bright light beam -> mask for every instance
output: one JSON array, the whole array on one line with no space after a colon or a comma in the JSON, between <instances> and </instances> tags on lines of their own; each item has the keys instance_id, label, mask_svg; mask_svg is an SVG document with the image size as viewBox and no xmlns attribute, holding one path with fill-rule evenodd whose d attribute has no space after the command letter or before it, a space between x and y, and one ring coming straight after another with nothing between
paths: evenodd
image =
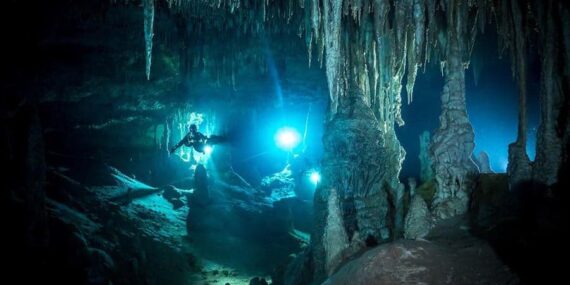
<instances>
[{"instance_id":1,"label":"bright light beam","mask_svg":"<svg viewBox=\"0 0 570 285\"><path fill-rule=\"evenodd\" d=\"M210 155L213 151L213 147L209 145L206 145L204 148L204 152L206 155Z\"/></svg>"},{"instance_id":2,"label":"bright light beam","mask_svg":"<svg viewBox=\"0 0 570 285\"><path fill-rule=\"evenodd\" d=\"M281 129L277 132L276 138L276 142L279 147L286 150L290 151L298 145L300 141L300 136L298 132L294 129L286 127Z\"/></svg>"},{"instance_id":3,"label":"bright light beam","mask_svg":"<svg viewBox=\"0 0 570 285\"><path fill-rule=\"evenodd\" d=\"M312 183L316 185L320 182L321 178L321 176L319 172L313 170L310 174L310 179Z\"/></svg>"}]
</instances>

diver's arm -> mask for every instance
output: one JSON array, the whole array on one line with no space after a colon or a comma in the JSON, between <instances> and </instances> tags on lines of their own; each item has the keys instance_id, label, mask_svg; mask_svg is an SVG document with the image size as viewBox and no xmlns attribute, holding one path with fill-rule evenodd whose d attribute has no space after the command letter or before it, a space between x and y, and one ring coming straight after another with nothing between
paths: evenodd
<instances>
[{"instance_id":1,"label":"diver's arm","mask_svg":"<svg viewBox=\"0 0 570 285\"><path fill-rule=\"evenodd\" d=\"M172 154L181 146L181 143L179 143L177 144L171 148L170 149L169 151L171 155Z\"/></svg>"},{"instance_id":2,"label":"diver's arm","mask_svg":"<svg viewBox=\"0 0 570 285\"><path fill-rule=\"evenodd\" d=\"M184 144L184 143L187 138L187 136L186 136L180 140L177 144L170 149L170 153L172 154L173 153Z\"/></svg>"}]
</instances>

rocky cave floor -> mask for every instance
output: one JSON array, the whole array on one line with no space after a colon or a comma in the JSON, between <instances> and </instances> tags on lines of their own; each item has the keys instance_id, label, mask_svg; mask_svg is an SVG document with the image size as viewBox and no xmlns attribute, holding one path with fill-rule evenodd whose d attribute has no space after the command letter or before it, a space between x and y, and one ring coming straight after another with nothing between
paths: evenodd
<instances>
[{"instance_id":1,"label":"rocky cave floor","mask_svg":"<svg viewBox=\"0 0 570 285\"><path fill-rule=\"evenodd\" d=\"M425 239L409 240L399 240L392 243L381 245L367 251L360 257L349 262L328 280L325 284L519 284L518 278L496 255L487 242L471 234L467 216L460 216L445 221L438 224Z\"/></svg>"},{"instance_id":2,"label":"rocky cave floor","mask_svg":"<svg viewBox=\"0 0 570 285\"><path fill-rule=\"evenodd\" d=\"M241 284L266 284L260 278L270 281L273 273L269 268L283 266L308 243L301 237L292 235L287 225L291 217L291 210L306 207L287 196L275 197L286 185L277 183L272 191L265 192L242 185L218 181L211 183L210 202L205 206L188 207L194 190L174 187L155 188L125 176L117 185L106 186L102 185L90 186L75 180L66 169L52 168L47 171L47 203L50 237L50 243L46 269L47 279L79 284L86 280L93 284ZM511 203L513 194L506 191L504 175L495 174L482 177L470 214L439 222L425 239L401 240L367 249L360 255L345 263L325 284L534 284L553 281L561 275L562 267L555 259L567 253L566 237L567 227L560 227L567 212L553 196L528 194L517 203ZM534 202L531 210L520 211L530 200ZM307 214L296 213L302 220ZM274 284L281 283L274 277Z\"/></svg>"},{"instance_id":3,"label":"rocky cave floor","mask_svg":"<svg viewBox=\"0 0 570 285\"><path fill-rule=\"evenodd\" d=\"M47 169L46 186L46 202L49 238L49 251L43 260L37 260L46 280L56 280L65 284L265 284L266 280L271 280L272 267L278 264L284 266L288 261L292 252L298 252L308 241L302 236L293 234L287 224L286 217L291 215L290 208L294 206L295 211L307 207L305 202L290 199L290 185L273 183L279 189L269 192L253 188L225 172L219 179L209 179L209 199L202 199L192 187L194 180L191 175L171 185L153 187L106 165L81 165L81 168L53 167ZM26 258L22 257L22 263L26 263Z\"/></svg>"},{"instance_id":4,"label":"rocky cave floor","mask_svg":"<svg viewBox=\"0 0 570 285\"><path fill-rule=\"evenodd\" d=\"M477 188L472 195L471 208L467 214L438 222L424 239L408 240L402 239L391 243L380 245L345 263L325 284L559 284L564 278L565 267L562 261L568 256L569 248L566 239L569 233L568 208L564 205L567 200L566 187L556 184L551 190L534 183L523 183L508 191L507 178L505 174L481 174L478 179Z\"/></svg>"}]
</instances>

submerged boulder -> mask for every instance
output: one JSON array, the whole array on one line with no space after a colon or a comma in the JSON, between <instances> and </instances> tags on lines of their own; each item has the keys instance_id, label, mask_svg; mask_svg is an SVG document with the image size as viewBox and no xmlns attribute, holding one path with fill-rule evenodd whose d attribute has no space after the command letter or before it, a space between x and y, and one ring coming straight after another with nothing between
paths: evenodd
<instances>
[{"instance_id":1,"label":"submerged boulder","mask_svg":"<svg viewBox=\"0 0 570 285\"><path fill-rule=\"evenodd\" d=\"M275 202L283 199L295 197L296 196L295 189L296 185L294 179L290 166L287 166L281 171L268 176L264 177L261 182L261 189L269 198L270 202Z\"/></svg>"},{"instance_id":2,"label":"submerged boulder","mask_svg":"<svg viewBox=\"0 0 570 285\"><path fill-rule=\"evenodd\" d=\"M358 258L349 262L322 284L329 285L342 284L361 285L373 284L377 285L388 284L510 284L516 281L516 277L512 274L508 270L495 255L492 249L482 241L471 241L459 247L450 246L433 242L421 241L402 240L392 243L382 245L368 251Z\"/></svg>"},{"instance_id":3,"label":"submerged boulder","mask_svg":"<svg viewBox=\"0 0 570 285\"><path fill-rule=\"evenodd\" d=\"M185 203L181 200L183 196L178 189L177 190L174 186L168 185L164 190L162 194L165 199L172 204L172 205L174 209L178 209L183 206L184 206Z\"/></svg>"},{"instance_id":4,"label":"submerged boulder","mask_svg":"<svg viewBox=\"0 0 570 285\"><path fill-rule=\"evenodd\" d=\"M208 177L207 172L204 166L200 164L198 164L195 171L194 176L194 192L190 199L189 198L189 203L191 206L204 207L208 205L210 201L210 194L208 182Z\"/></svg>"},{"instance_id":5,"label":"submerged boulder","mask_svg":"<svg viewBox=\"0 0 570 285\"><path fill-rule=\"evenodd\" d=\"M511 219L512 215L516 214L516 198L513 194L509 192L508 177L506 174L481 174L478 179L477 186L471 197L470 210L469 214L471 219L472 225L482 228L487 228L492 227L505 220Z\"/></svg>"},{"instance_id":6,"label":"submerged boulder","mask_svg":"<svg viewBox=\"0 0 570 285\"><path fill-rule=\"evenodd\" d=\"M252 279L251 279L249 283L249 285L268 285L268 283L265 278L256 277Z\"/></svg>"}]
</instances>

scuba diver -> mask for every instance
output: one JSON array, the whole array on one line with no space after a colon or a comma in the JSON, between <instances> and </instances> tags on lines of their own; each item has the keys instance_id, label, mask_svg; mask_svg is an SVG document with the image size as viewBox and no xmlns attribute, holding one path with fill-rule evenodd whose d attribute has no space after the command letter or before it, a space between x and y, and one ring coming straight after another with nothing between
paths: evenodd
<instances>
[{"instance_id":1,"label":"scuba diver","mask_svg":"<svg viewBox=\"0 0 570 285\"><path fill-rule=\"evenodd\" d=\"M203 154L205 153L205 149L209 144L209 146L217 144L222 142L222 137L218 136L212 136L208 137L201 133L197 130L197 126L195 124L191 124L189 128L189 133L179 142L174 146L170 150L171 155L179 148L183 145L187 147L191 147L195 150Z\"/></svg>"},{"instance_id":2,"label":"scuba diver","mask_svg":"<svg viewBox=\"0 0 570 285\"><path fill-rule=\"evenodd\" d=\"M198 131L196 124L191 124L189 128L189 133L185 136L174 146L170 150L171 155L179 148L183 145L187 147L193 147L197 151L204 154L205 142L207 137L203 134Z\"/></svg>"},{"instance_id":3,"label":"scuba diver","mask_svg":"<svg viewBox=\"0 0 570 285\"><path fill-rule=\"evenodd\" d=\"M176 150L182 146L191 147L196 151L203 154L207 154L207 147L226 142L225 138L221 136L217 136L213 135L209 137L199 132L195 124L191 124L189 128L189 133L183 137L180 141L169 150L172 155ZM209 200L208 181L207 173L205 165L196 161L196 167L194 171L194 192L189 201L193 206L203 206L208 204L207 201Z\"/></svg>"}]
</instances>

